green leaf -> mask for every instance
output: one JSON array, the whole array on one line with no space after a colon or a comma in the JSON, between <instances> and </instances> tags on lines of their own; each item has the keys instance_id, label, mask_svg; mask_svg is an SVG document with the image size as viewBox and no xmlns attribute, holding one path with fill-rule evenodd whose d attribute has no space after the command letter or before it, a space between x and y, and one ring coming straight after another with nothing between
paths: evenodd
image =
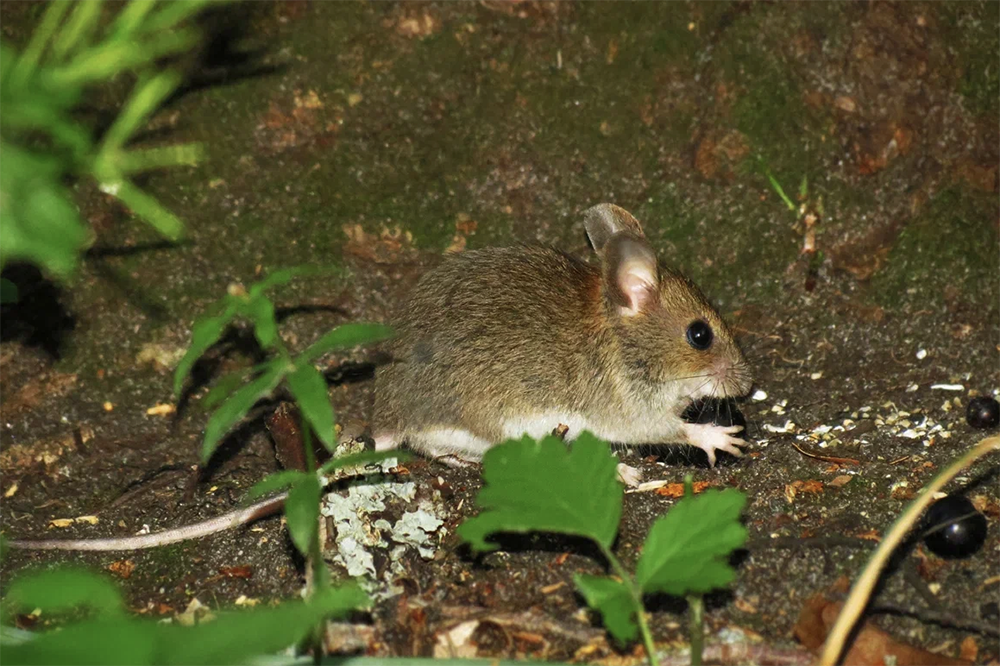
<instances>
[{"instance_id":1,"label":"green leaf","mask_svg":"<svg viewBox=\"0 0 1000 666\"><path fill-rule=\"evenodd\" d=\"M113 583L105 577L82 569L67 567L28 573L15 578L10 585L4 600L5 613L38 608L49 614L69 611L81 606L89 607L103 614L116 614L122 612L124 608L122 597Z\"/></svg>"},{"instance_id":2,"label":"green leaf","mask_svg":"<svg viewBox=\"0 0 1000 666\"><path fill-rule=\"evenodd\" d=\"M66 12L70 7L71 3L53 3L48 5L39 25L34 29L30 40L20 56L16 60L12 70L8 75L9 79L5 83L12 89L24 86L32 79L42 55Z\"/></svg>"},{"instance_id":3,"label":"green leaf","mask_svg":"<svg viewBox=\"0 0 1000 666\"><path fill-rule=\"evenodd\" d=\"M207 424L202 449L202 461L207 462L222 439L236 423L240 421L259 400L271 394L284 375L287 367L286 363L279 358L276 363L272 363L270 368L262 375L239 389L211 416Z\"/></svg>"},{"instance_id":4,"label":"green leaf","mask_svg":"<svg viewBox=\"0 0 1000 666\"><path fill-rule=\"evenodd\" d=\"M178 217L165 208L154 198L127 180L121 180L112 182L100 181L100 189L104 192L116 197L138 217L142 219L157 230L163 236L170 240L179 240L183 232L183 224Z\"/></svg>"},{"instance_id":5,"label":"green leaf","mask_svg":"<svg viewBox=\"0 0 1000 666\"><path fill-rule=\"evenodd\" d=\"M272 287L286 284L295 278L308 272L310 269L299 267L293 267L272 272L265 278L255 283L249 288L248 293L250 299L255 299L261 296L263 292Z\"/></svg>"},{"instance_id":6,"label":"green leaf","mask_svg":"<svg viewBox=\"0 0 1000 666\"><path fill-rule=\"evenodd\" d=\"M273 349L278 338L278 331L274 306L270 300L263 296L252 297L244 304L243 311L252 320L255 336L263 349Z\"/></svg>"},{"instance_id":7,"label":"green leaf","mask_svg":"<svg viewBox=\"0 0 1000 666\"><path fill-rule=\"evenodd\" d=\"M286 470L270 474L250 488L247 492L244 501L249 502L257 498L277 490L282 490L292 485L300 482L302 478L309 476L309 473L296 470Z\"/></svg>"},{"instance_id":8,"label":"green leaf","mask_svg":"<svg viewBox=\"0 0 1000 666\"><path fill-rule=\"evenodd\" d=\"M117 15L109 33L112 39L126 38L141 25L146 16L157 4L154 0L150 1L144 0L130 0L125 6Z\"/></svg>"},{"instance_id":9,"label":"green leaf","mask_svg":"<svg viewBox=\"0 0 1000 666\"><path fill-rule=\"evenodd\" d=\"M138 172L177 166L191 166L197 164L205 158L205 149L202 143L189 143L181 145L164 146L155 148L138 149L118 154L115 158L115 167L121 176L125 176Z\"/></svg>"},{"instance_id":10,"label":"green leaf","mask_svg":"<svg viewBox=\"0 0 1000 666\"><path fill-rule=\"evenodd\" d=\"M319 468L320 473L326 475L334 470L339 469L357 466L363 466L374 463L378 463L391 458L394 458L400 461L406 461L412 457L407 451L393 450L390 451L365 451L338 457L330 459Z\"/></svg>"},{"instance_id":11,"label":"green leaf","mask_svg":"<svg viewBox=\"0 0 1000 666\"><path fill-rule=\"evenodd\" d=\"M379 341L391 337L392 329L386 325L375 324L351 323L339 326L325 334L301 353L297 358L304 362L311 361L322 354L335 349L350 348L363 344Z\"/></svg>"},{"instance_id":12,"label":"green leaf","mask_svg":"<svg viewBox=\"0 0 1000 666\"><path fill-rule=\"evenodd\" d=\"M81 42L86 42L96 27L100 17L101 7L101 0L83 0L76 3L74 11L63 27L58 33L54 39L51 56L52 61L59 62L72 52Z\"/></svg>"},{"instance_id":13,"label":"green leaf","mask_svg":"<svg viewBox=\"0 0 1000 666\"><path fill-rule=\"evenodd\" d=\"M336 446L334 427L334 412L327 391L327 384L321 373L309 363L305 363L287 377L288 386L301 412L308 421L316 435L328 450L332 450Z\"/></svg>"},{"instance_id":14,"label":"green leaf","mask_svg":"<svg viewBox=\"0 0 1000 666\"><path fill-rule=\"evenodd\" d=\"M663 517L656 521L648 534L637 566L636 583L644 593L659 592L675 595L706 592L727 585L736 575L726 560L732 551L743 546L747 537L747 529L738 521L747 497L734 488L722 491L710 490L696 496L684 497Z\"/></svg>"},{"instance_id":15,"label":"green leaf","mask_svg":"<svg viewBox=\"0 0 1000 666\"><path fill-rule=\"evenodd\" d=\"M4 662L15 664L77 664L118 666L157 664L156 649L163 639L158 639L168 627L162 625L158 626L150 621L121 617L117 618L105 618L73 624L56 631L50 631L20 645L4 646L3 651Z\"/></svg>"},{"instance_id":16,"label":"green leaf","mask_svg":"<svg viewBox=\"0 0 1000 666\"><path fill-rule=\"evenodd\" d=\"M230 664L247 663L254 657L283 649L300 641L324 618L339 618L355 609L367 607L370 602L367 596L354 582L341 587L318 590L316 595L306 603L286 603L276 608L255 609L248 612L238 612L221 615L213 622L200 625L192 629L168 625L161 646L161 664Z\"/></svg>"},{"instance_id":17,"label":"green leaf","mask_svg":"<svg viewBox=\"0 0 1000 666\"><path fill-rule=\"evenodd\" d=\"M168 55L185 51L193 47L199 41L199 33L193 29L180 28L176 30L152 35L142 41L126 40L108 41L80 53L63 66L50 70L51 82L56 86L78 86L107 79L120 72L141 67Z\"/></svg>"},{"instance_id":18,"label":"green leaf","mask_svg":"<svg viewBox=\"0 0 1000 666\"><path fill-rule=\"evenodd\" d=\"M325 617L339 618L355 609L368 607L370 602L366 594L353 582L341 587L320 589L308 602L291 602L275 607L219 614L214 621L190 627L125 617L78 623L42 635L21 644L4 644L3 649L4 663L29 664L232 664L247 663L255 657L283 649L300 641Z\"/></svg>"},{"instance_id":19,"label":"green leaf","mask_svg":"<svg viewBox=\"0 0 1000 666\"><path fill-rule=\"evenodd\" d=\"M254 372L254 368L247 368L223 376L216 383L205 395L200 401L199 406L204 410L211 411L233 393L237 388L243 384L250 373Z\"/></svg>"},{"instance_id":20,"label":"green leaf","mask_svg":"<svg viewBox=\"0 0 1000 666\"><path fill-rule=\"evenodd\" d=\"M103 136L97 160L112 159L132 136L169 95L180 85L182 78L178 71L164 71L137 84L111 126Z\"/></svg>"},{"instance_id":21,"label":"green leaf","mask_svg":"<svg viewBox=\"0 0 1000 666\"><path fill-rule=\"evenodd\" d=\"M319 506L321 491L320 483L317 477L306 473L290 490L285 503L285 514L290 537L297 548L304 556L308 556L318 528Z\"/></svg>"},{"instance_id":22,"label":"green leaf","mask_svg":"<svg viewBox=\"0 0 1000 666\"><path fill-rule=\"evenodd\" d=\"M506 442L490 449L483 458L483 475L485 486L478 495L477 502L484 510L477 516L464 522L458 529L458 534L478 551L494 550L496 546L485 541L486 536L496 532L519 532L544 531L588 537L609 549L616 535L621 514L623 489L617 479L616 464L608 445L585 431L574 442L570 451L560 439L550 436L536 442L527 437Z\"/></svg>"},{"instance_id":23,"label":"green leaf","mask_svg":"<svg viewBox=\"0 0 1000 666\"><path fill-rule=\"evenodd\" d=\"M574 581L590 607L596 609L601 613L604 624L610 633L621 642L632 641L638 634L638 627L635 621L636 603L625 584L607 577L584 575L575 575Z\"/></svg>"},{"instance_id":24,"label":"green leaf","mask_svg":"<svg viewBox=\"0 0 1000 666\"><path fill-rule=\"evenodd\" d=\"M230 304L222 314L201 319L194 325L191 344L175 370L174 381L174 395L178 396L185 380L199 358L220 339L224 331L236 314L236 305Z\"/></svg>"}]
</instances>

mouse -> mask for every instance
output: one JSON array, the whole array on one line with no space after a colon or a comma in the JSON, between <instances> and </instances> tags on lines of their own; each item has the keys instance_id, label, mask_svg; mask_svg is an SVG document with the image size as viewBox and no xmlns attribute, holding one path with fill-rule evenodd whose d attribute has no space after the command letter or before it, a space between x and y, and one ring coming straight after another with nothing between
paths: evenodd
<instances>
[{"instance_id":1,"label":"mouse","mask_svg":"<svg viewBox=\"0 0 1000 666\"><path fill-rule=\"evenodd\" d=\"M695 400L742 397L753 383L749 366L729 327L695 284L676 270L661 266L636 217L617 205L603 202L582 212L583 225L599 264L592 265L553 246L531 245L481 249L454 255L420 279L395 321L388 362L376 370L372 437L378 451L405 445L423 455L458 462L478 462L489 448L503 441L527 435L537 439L561 427L569 441L585 430L607 441L624 445L682 443L702 449L713 467L719 450L739 457L746 441L736 436L743 426L687 422L681 415Z\"/></svg>"},{"instance_id":2,"label":"mouse","mask_svg":"<svg viewBox=\"0 0 1000 666\"><path fill-rule=\"evenodd\" d=\"M584 228L598 260L596 267L553 246L535 245L487 248L452 255L420 279L393 321L394 337L387 345L388 361L376 369L372 436L377 451L404 447L451 464L473 464L496 443L528 435L536 439L557 431L568 441L585 431L618 445L685 444L702 449L713 467L720 451L739 457L747 442L736 436L744 426L687 422L683 411L700 399L741 397L753 384L749 366L729 327L695 284L677 271L661 266L637 219L617 205L604 202L582 212ZM132 537L68 540L10 540L13 548L108 551L150 548L213 534L279 511L287 495L282 494L199 523ZM639 483L638 470L619 464L619 475L628 486Z\"/></svg>"}]
</instances>

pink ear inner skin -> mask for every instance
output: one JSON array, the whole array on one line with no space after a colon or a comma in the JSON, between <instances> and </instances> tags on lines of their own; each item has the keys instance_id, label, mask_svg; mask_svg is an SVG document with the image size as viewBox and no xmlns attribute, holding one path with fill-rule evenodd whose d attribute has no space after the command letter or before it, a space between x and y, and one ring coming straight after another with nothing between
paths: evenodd
<instances>
[{"instance_id":1,"label":"pink ear inner skin","mask_svg":"<svg viewBox=\"0 0 1000 666\"><path fill-rule=\"evenodd\" d=\"M620 267L618 279L620 289L629 302L629 309L633 315L645 307L651 304L657 293L655 276L643 260L625 260Z\"/></svg>"}]
</instances>

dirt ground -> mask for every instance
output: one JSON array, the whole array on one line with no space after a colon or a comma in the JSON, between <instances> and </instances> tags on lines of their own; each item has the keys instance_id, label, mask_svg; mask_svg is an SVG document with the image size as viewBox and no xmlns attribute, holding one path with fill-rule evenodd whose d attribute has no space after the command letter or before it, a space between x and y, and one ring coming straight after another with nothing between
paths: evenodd
<instances>
[{"instance_id":1,"label":"dirt ground","mask_svg":"<svg viewBox=\"0 0 1000 666\"><path fill-rule=\"evenodd\" d=\"M198 404L212 378L254 360L238 337L220 351L175 414L148 414L155 405L174 404L171 368L189 341L193 320L228 287L293 264L338 268L337 277L305 279L275 292L287 344L299 350L336 324L358 320L385 321L415 279L447 253L519 241L550 243L587 257L580 211L600 201L617 202L641 219L662 260L694 278L735 327L754 368L756 397L742 403L752 442L750 455L709 468L701 453L652 446L621 454L650 480L679 481L685 476L746 492L749 546L737 556L737 582L707 599L708 644L756 644L801 661L792 630L809 597L857 574L882 534L926 481L985 434L965 424L965 406L972 395L1000 393L1000 78L1000 3L553 3L484 1L476 3L254 3L216 8L205 21L212 43L187 63L189 85L152 120L148 142L204 141L212 159L196 168L152 174L143 183L187 223L188 239L172 247L91 186L77 185L81 212L97 236L74 282L58 287L22 266L4 272L21 286L22 302L2 309L0 519L5 536L18 538L126 535L190 523L232 509L251 485L279 466L264 422L276 403L263 404L204 469L197 462L206 415ZM601 559L575 541L547 537L505 540L501 552L475 559L455 536L455 527L473 512L479 473L416 458L405 465L416 496L363 516L394 521L418 503L441 519L429 549L373 547L369 577L378 601L361 644L370 654L450 655L446 634L464 621L477 620L463 655L627 661L642 655L608 640L572 585L575 572L602 573ZM981 664L1000 660L1000 463L995 455L972 466L948 487L971 498L990 521L986 545L968 560L943 560L911 541L880 587L869 617L898 641ZM241 597L265 602L297 596L304 572L277 517L217 536L145 552L96 554L12 553L2 564L3 581L29 566L70 561L113 572L135 612L171 617L195 599L213 608L229 607ZM371 408L370 350L324 358L340 419L366 422ZM630 567L648 528L675 500L657 492L628 493L617 551ZM684 600L650 599L653 634L665 647L687 643ZM4 39L21 46L40 14L36 3L4 3L0 7ZM768 173L812 214L789 210L769 182ZM331 517L328 558L344 573ZM94 99L96 108L113 109L128 88ZM83 516L99 519L54 529L50 520Z\"/></svg>"}]
</instances>

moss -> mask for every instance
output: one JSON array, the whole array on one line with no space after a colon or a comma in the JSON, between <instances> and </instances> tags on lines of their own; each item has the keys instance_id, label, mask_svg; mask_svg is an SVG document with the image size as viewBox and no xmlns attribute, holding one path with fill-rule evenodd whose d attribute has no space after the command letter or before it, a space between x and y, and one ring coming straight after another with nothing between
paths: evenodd
<instances>
[{"instance_id":1,"label":"moss","mask_svg":"<svg viewBox=\"0 0 1000 666\"><path fill-rule=\"evenodd\" d=\"M799 64L788 56L786 45L797 32L818 33L823 40L830 38L815 25L816 18L811 16L812 10L789 11L784 7L768 7L740 15L727 30L713 57L721 82L736 96L732 106L732 122L748 139L751 150L741 169L742 175L761 174L763 170L757 158L783 183L798 183L805 174L812 182L822 173L825 161L835 149L834 143L819 141L829 122L828 112L811 109L805 103ZM823 15L837 9L824 3L808 3L818 7ZM763 48L766 43L775 44L774 48Z\"/></svg>"},{"instance_id":2,"label":"moss","mask_svg":"<svg viewBox=\"0 0 1000 666\"><path fill-rule=\"evenodd\" d=\"M1000 245L996 223L996 201L994 196L952 187L938 194L923 213L903 230L890 252L886 266L873 277L871 285L880 304L887 307L898 307L900 302L938 307L944 302L946 287L958 287L976 301L996 308L997 294L996 272L997 250ZM992 297L976 298L977 293L985 296L992 291Z\"/></svg>"},{"instance_id":3,"label":"moss","mask_svg":"<svg viewBox=\"0 0 1000 666\"><path fill-rule=\"evenodd\" d=\"M977 2L947 3L936 5L947 42L954 45L959 55L958 62L961 68L961 75L958 80L958 90L966 99L974 112L992 118L994 123L1000 114L1000 3L981 1Z\"/></svg>"}]
</instances>

